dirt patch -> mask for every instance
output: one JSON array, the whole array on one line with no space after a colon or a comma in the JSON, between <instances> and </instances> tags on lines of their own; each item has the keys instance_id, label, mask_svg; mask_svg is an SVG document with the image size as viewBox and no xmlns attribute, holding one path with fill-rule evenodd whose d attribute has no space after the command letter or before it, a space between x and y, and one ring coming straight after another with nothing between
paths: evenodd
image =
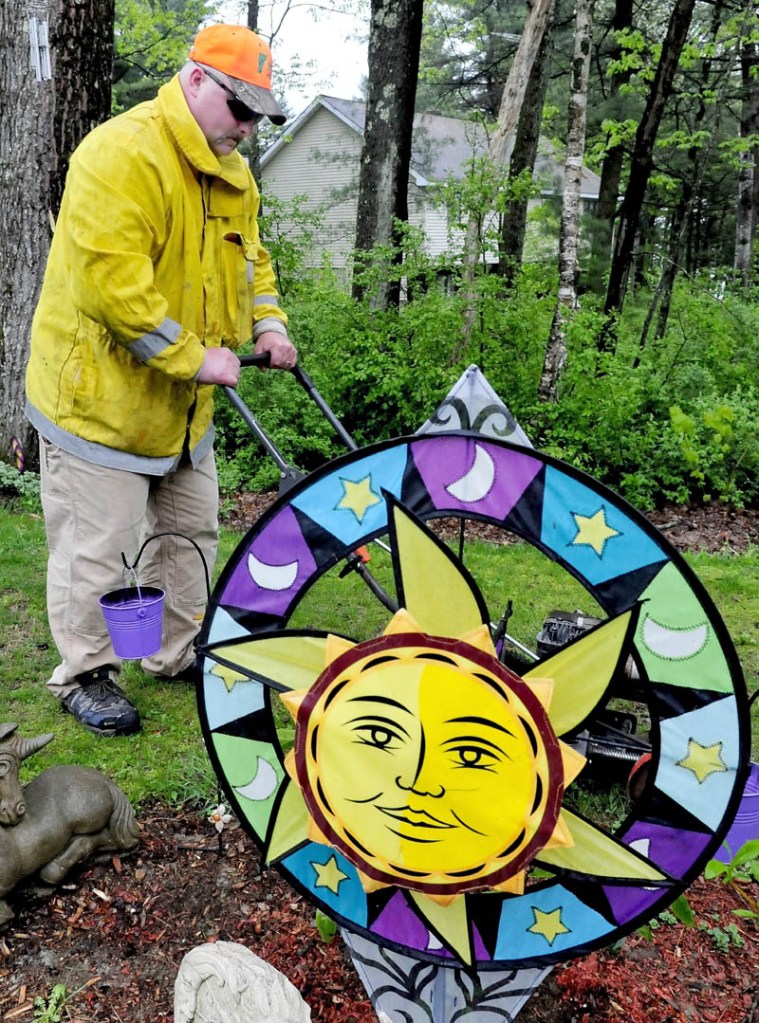
<instances>
[{"instance_id":1,"label":"dirt patch","mask_svg":"<svg viewBox=\"0 0 759 1023\"><path fill-rule=\"evenodd\" d=\"M681 551L703 551L713 553L744 553L753 547L759 547L759 509L733 509L716 502L700 507L682 507L670 506L650 513L647 517L663 534L675 548ZM250 527L256 520L275 500L276 493L242 493L228 500L224 518L225 526L243 531ZM470 523L468 528L482 533L486 538L503 539L503 531L487 525Z\"/></svg>"},{"instance_id":2,"label":"dirt patch","mask_svg":"<svg viewBox=\"0 0 759 1023\"><path fill-rule=\"evenodd\" d=\"M134 854L90 865L50 895L22 891L12 900L18 915L0 936L0 1020L34 1020L35 998L47 999L55 984L64 984L70 996L61 1019L77 1023L155 1023L172 1020L174 982L183 956L194 946L215 939L242 943L284 973L295 984L311 1008L312 1019L324 1023L377 1023L369 1003L340 939L325 942L314 927L314 910L274 871L262 870L257 850L238 826L223 831L221 855L215 831L200 812L174 813L157 806L140 816L144 838ZM744 904L733 890L720 883L697 881L687 894L697 920L694 928L663 922L648 938L633 934L617 949L597 952L553 972L523 1011L522 1019L541 1023L759 1023L759 929L732 912Z\"/></svg>"}]
</instances>

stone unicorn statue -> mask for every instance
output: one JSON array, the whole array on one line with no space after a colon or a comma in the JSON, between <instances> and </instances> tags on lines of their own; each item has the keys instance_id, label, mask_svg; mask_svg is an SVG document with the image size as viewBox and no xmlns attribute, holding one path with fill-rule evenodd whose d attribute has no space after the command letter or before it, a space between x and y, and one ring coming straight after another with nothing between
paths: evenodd
<instances>
[{"instance_id":1,"label":"stone unicorn statue","mask_svg":"<svg viewBox=\"0 0 759 1023\"><path fill-rule=\"evenodd\" d=\"M23 788L19 781L19 768L22 761L44 747L55 737L51 733L27 740L15 734L18 726L12 723L0 723L0 927L15 915L4 898L22 878L37 873L42 881L51 885L59 884L71 869L97 850L119 851L133 849L139 841L139 829L130 804L124 793L99 771L79 766L54 766L44 771Z\"/></svg>"}]
</instances>

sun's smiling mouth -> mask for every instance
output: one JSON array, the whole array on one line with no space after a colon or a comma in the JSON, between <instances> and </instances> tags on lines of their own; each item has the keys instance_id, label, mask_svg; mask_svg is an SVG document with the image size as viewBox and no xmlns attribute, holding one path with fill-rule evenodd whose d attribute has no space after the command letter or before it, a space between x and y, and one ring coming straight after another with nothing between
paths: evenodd
<instances>
[{"instance_id":1,"label":"sun's smiling mouth","mask_svg":"<svg viewBox=\"0 0 759 1023\"><path fill-rule=\"evenodd\" d=\"M456 825L442 821L423 810L415 810L409 807L384 807L378 806L377 809L383 814L393 819L416 828L424 828L445 830L454 829ZM420 819L413 819L412 815Z\"/></svg>"}]
</instances>

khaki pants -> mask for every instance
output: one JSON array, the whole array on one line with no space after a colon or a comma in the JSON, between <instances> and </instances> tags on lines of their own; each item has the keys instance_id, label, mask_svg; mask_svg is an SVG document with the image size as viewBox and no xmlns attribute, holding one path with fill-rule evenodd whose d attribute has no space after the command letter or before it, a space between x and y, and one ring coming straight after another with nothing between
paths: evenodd
<instances>
[{"instance_id":1,"label":"khaki pants","mask_svg":"<svg viewBox=\"0 0 759 1023\"><path fill-rule=\"evenodd\" d=\"M113 649L98 600L102 594L131 584L134 578L124 569L121 553L131 565L146 537L164 531L192 538L204 554L210 576L216 559L218 523L218 488L213 452L203 459L196 470L185 464L163 478L112 469L86 462L40 438L41 487L48 546L47 602L50 629L61 659L47 686L59 700L76 688L75 676L108 664L120 669L120 661ZM161 651L141 662L145 671L172 676L190 664L194 655L193 644L199 630L208 598L202 562L193 544L179 537L168 536L149 542L138 562L139 583L161 587L166 593Z\"/></svg>"}]
</instances>

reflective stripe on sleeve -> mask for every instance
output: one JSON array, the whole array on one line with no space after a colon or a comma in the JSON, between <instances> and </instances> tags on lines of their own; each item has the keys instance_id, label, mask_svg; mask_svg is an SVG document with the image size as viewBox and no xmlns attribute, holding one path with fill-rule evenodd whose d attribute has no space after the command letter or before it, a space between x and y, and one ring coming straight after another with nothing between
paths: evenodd
<instances>
[{"instance_id":1,"label":"reflective stripe on sleeve","mask_svg":"<svg viewBox=\"0 0 759 1023\"><path fill-rule=\"evenodd\" d=\"M175 343L182 330L181 325L172 319L167 317L158 327L129 344L128 348L131 354L144 363L159 354L170 345Z\"/></svg>"},{"instance_id":2,"label":"reflective stripe on sleeve","mask_svg":"<svg viewBox=\"0 0 759 1023\"><path fill-rule=\"evenodd\" d=\"M277 295L257 295L254 300L254 306L265 305L269 305L277 307L279 306Z\"/></svg>"}]
</instances>

